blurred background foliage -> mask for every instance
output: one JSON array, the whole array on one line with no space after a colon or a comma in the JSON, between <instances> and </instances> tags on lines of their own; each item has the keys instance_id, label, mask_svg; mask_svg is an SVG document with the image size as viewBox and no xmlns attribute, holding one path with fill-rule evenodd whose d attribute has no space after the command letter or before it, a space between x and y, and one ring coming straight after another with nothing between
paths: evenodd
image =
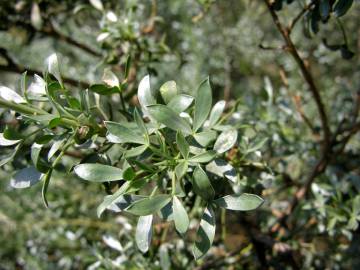
<instances>
[{"instance_id":1,"label":"blurred background foliage","mask_svg":"<svg viewBox=\"0 0 360 270\"><path fill-rule=\"evenodd\" d=\"M240 147L259 135L269 138L258 157L272 169L272 173L261 173L260 180L242 176L241 183L245 191L248 186L260 190L267 203L255 213L227 214L227 230L217 236L215 246L203 261L194 262L184 241L170 235L165 239L161 239L161 229L154 231L158 238L152 251L144 255L137 251L132 238L135 219L108 214L98 220L94 209L101 201L105 193L100 187L81 182L69 175L58 174L49 192L51 208L46 210L42 203L39 187L24 191L10 189L8 181L16 163L3 167L1 172L0 221L0 269L194 269L210 269L222 267L226 269L358 269L360 262L359 258L360 234L358 223L360 219L360 138L358 133L351 137L342 151L333 150L324 170L312 182L308 193L297 202L285 225L278 222L299 190L306 182L306 177L320 156L323 130L317 107L297 63L288 52L264 1L225 1L205 0L145 1L130 0L114 1L87 0L57 1L44 0L34 1L17 1L1 1L0 9L0 83L13 89L19 89L19 74L24 71L41 74L46 57L55 51L59 55L64 80L74 92L100 81L105 68L110 67L119 78L123 78L126 61L131 56L130 75L126 83L125 96L128 102L136 104L135 94L140 79L149 72L154 88L173 78L184 92L193 93L199 81L210 74L215 99L225 99L235 106L237 122L251 123L252 127L243 131ZM360 72L360 1L355 1L345 15L336 17L333 11L326 16L316 19L316 11L321 1L300 1L275 1L273 5L283 2L281 8L274 7L283 24L288 26L304 8L310 6L292 29L291 38L320 90L331 131L348 128L349 121L359 123L354 111L359 110ZM1 111L0 128L18 124L14 117ZM76 160L76 155L65 160L69 165ZM259 169L250 167L249 172Z\"/></svg>"}]
</instances>

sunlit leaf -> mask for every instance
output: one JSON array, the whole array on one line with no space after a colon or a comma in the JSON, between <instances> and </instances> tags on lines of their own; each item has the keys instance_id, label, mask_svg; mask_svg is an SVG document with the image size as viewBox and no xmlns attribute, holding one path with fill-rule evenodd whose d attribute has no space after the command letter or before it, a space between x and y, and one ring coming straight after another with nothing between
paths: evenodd
<instances>
[{"instance_id":1,"label":"sunlit leaf","mask_svg":"<svg viewBox=\"0 0 360 270\"><path fill-rule=\"evenodd\" d=\"M116 140L109 140L115 143L129 143L146 144L145 136L139 134L133 130L119 123L108 121L106 121L105 124L108 131L112 136L116 138Z\"/></svg>"},{"instance_id":2,"label":"sunlit leaf","mask_svg":"<svg viewBox=\"0 0 360 270\"><path fill-rule=\"evenodd\" d=\"M189 226L189 219L187 213L187 212L184 207L180 200L175 196L173 198L173 205L174 221L176 230L181 234L185 234Z\"/></svg>"},{"instance_id":3,"label":"sunlit leaf","mask_svg":"<svg viewBox=\"0 0 360 270\"><path fill-rule=\"evenodd\" d=\"M178 113L178 114L185 111L192 103L194 99L193 97L188 95L182 94L181 94L172 98L170 102L166 105L170 108L176 113Z\"/></svg>"},{"instance_id":4,"label":"sunlit leaf","mask_svg":"<svg viewBox=\"0 0 360 270\"><path fill-rule=\"evenodd\" d=\"M75 166L74 171L75 172L77 176L84 180L96 182L103 182L114 181L123 179L122 173L123 173L121 169L114 167L101 164L90 163L86 164L82 164Z\"/></svg>"},{"instance_id":5,"label":"sunlit leaf","mask_svg":"<svg viewBox=\"0 0 360 270\"><path fill-rule=\"evenodd\" d=\"M148 75L141 80L138 87L138 91L137 93L139 102L145 115L147 115L147 106L151 105L156 104L156 101L154 93L151 91L150 82L150 76Z\"/></svg>"},{"instance_id":6,"label":"sunlit leaf","mask_svg":"<svg viewBox=\"0 0 360 270\"><path fill-rule=\"evenodd\" d=\"M233 129L231 129L222 132L217 139L214 146L214 150L219 153L223 153L227 151L232 148L235 144L237 140L238 133L237 130Z\"/></svg>"},{"instance_id":7,"label":"sunlit leaf","mask_svg":"<svg viewBox=\"0 0 360 270\"><path fill-rule=\"evenodd\" d=\"M152 225L153 215L148 215L144 216L140 216L137 224L135 237L137 246L141 252L146 253L149 249L151 243L152 233Z\"/></svg>"},{"instance_id":8,"label":"sunlit leaf","mask_svg":"<svg viewBox=\"0 0 360 270\"><path fill-rule=\"evenodd\" d=\"M10 146L18 144L20 142L22 141L20 140L9 140L5 138L3 133L0 133L0 146Z\"/></svg>"},{"instance_id":9,"label":"sunlit leaf","mask_svg":"<svg viewBox=\"0 0 360 270\"><path fill-rule=\"evenodd\" d=\"M26 103L26 100L13 90L9 88L4 86L0 86L0 98L1 98L7 101L17 103Z\"/></svg>"},{"instance_id":10,"label":"sunlit leaf","mask_svg":"<svg viewBox=\"0 0 360 270\"><path fill-rule=\"evenodd\" d=\"M209 131L205 131L194 134L193 136L198 143L202 146L205 147L207 146L213 141L217 138L217 132L212 130L207 130Z\"/></svg>"},{"instance_id":11,"label":"sunlit leaf","mask_svg":"<svg viewBox=\"0 0 360 270\"><path fill-rule=\"evenodd\" d=\"M167 81L169 82L165 82L160 88L160 93L162 97L166 104L168 104L178 93L177 87L175 81Z\"/></svg>"},{"instance_id":12,"label":"sunlit leaf","mask_svg":"<svg viewBox=\"0 0 360 270\"><path fill-rule=\"evenodd\" d=\"M245 194L237 195L228 195L218 199L214 201L217 205L223 208L230 210L243 211L247 211L254 210L261 206L264 201L261 197L257 196L258 195L243 193Z\"/></svg>"},{"instance_id":13,"label":"sunlit leaf","mask_svg":"<svg viewBox=\"0 0 360 270\"><path fill-rule=\"evenodd\" d=\"M210 113L209 122L209 126L211 127L215 125L219 120L225 108L226 102L223 100L219 101L213 106L213 107Z\"/></svg>"},{"instance_id":14,"label":"sunlit leaf","mask_svg":"<svg viewBox=\"0 0 360 270\"><path fill-rule=\"evenodd\" d=\"M55 77L62 86L63 84L60 71L59 65L58 58L56 54L57 53L54 53L50 55L46 60L47 67L47 71Z\"/></svg>"},{"instance_id":15,"label":"sunlit leaf","mask_svg":"<svg viewBox=\"0 0 360 270\"><path fill-rule=\"evenodd\" d=\"M206 169L207 171L216 175L220 177L225 177L231 181L231 182L236 183L237 179L237 174L235 169L229 163L224 160L220 159L216 159L206 165Z\"/></svg>"}]
</instances>

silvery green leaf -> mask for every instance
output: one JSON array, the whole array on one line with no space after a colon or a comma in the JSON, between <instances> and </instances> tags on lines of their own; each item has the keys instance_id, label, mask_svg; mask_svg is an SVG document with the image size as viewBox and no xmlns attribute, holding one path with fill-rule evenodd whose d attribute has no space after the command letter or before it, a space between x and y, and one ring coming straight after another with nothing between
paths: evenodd
<instances>
[{"instance_id":1,"label":"silvery green leaf","mask_svg":"<svg viewBox=\"0 0 360 270\"><path fill-rule=\"evenodd\" d=\"M124 152L125 157L128 158L129 158L141 155L148 147L147 145L140 145L142 146L134 147Z\"/></svg>"},{"instance_id":2,"label":"silvery green leaf","mask_svg":"<svg viewBox=\"0 0 360 270\"><path fill-rule=\"evenodd\" d=\"M224 160L220 159L216 159L206 165L206 169L207 171L216 175L220 177L225 177L231 181L231 182L236 183L237 181L237 174L235 169L229 163Z\"/></svg>"},{"instance_id":3,"label":"silvery green leaf","mask_svg":"<svg viewBox=\"0 0 360 270\"><path fill-rule=\"evenodd\" d=\"M192 103L194 99L193 97L188 95L182 94L181 94L172 98L170 102L166 105L170 108L176 113L178 113L178 114L186 110Z\"/></svg>"},{"instance_id":4,"label":"silvery green leaf","mask_svg":"<svg viewBox=\"0 0 360 270\"><path fill-rule=\"evenodd\" d=\"M59 65L58 58L56 54L57 53L53 53L46 59L47 67L47 71L55 77L62 86L63 84L60 71Z\"/></svg>"},{"instance_id":5,"label":"silvery green leaf","mask_svg":"<svg viewBox=\"0 0 360 270\"><path fill-rule=\"evenodd\" d=\"M210 114L209 121L209 126L211 127L215 125L219 120L225 108L226 102L223 100L219 101L213 106L213 107Z\"/></svg>"},{"instance_id":6,"label":"silvery green leaf","mask_svg":"<svg viewBox=\"0 0 360 270\"><path fill-rule=\"evenodd\" d=\"M9 140L5 138L3 133L0 133L0 146L10 146L18 144L20 142L22 141L20 140Z\"/></svg>"},{"instance_id":7,"label":"silvery green leaf","mask_svg":"<svg viewBox=\"0 0 360 270\"><path fill-rule=\"evenodd\" d=\"M162 194L160 195L156 195L152 197L145 198L141 200L135 202L126 209L126 211L135 215L144 216L149 215L155 213L161 209L167 204L168 204L171 199L170 195Z\"/></svg>"},{"instance_id":8,"label":"silvery green leaf","mask_svg":"<svg viewBox=\"0 0 360 270\"><path fill-rule=\"evenodd\" d=\"M0 159L0 167L6 164L12 160L15 156L21 147L21 144L18 144L12 152L11 150L11 153L5 156L2 156Z\"/></svg>"},{"instance_id":9,"label":"silvery green leaf","mask_svg":"<svg viewBox=\"0 0 360 270\"><path fill-rule=\"evenodd\" d=\"M136 201L146 198L143 196L130 194L126 194L120 196L109 205L105 208L112 211L118 213L124 210ZM109 195L104 198L104 202L106 199L107 198L109 198L113 195Z\"/></svg>"},{"instance_id":10,"label":"silvery green leaf","mask_svg":"<svg viewBox=\"0 0 360 270\"><path fill-rule=\"evenodd\" d=\"M75 166L74 171L75 172L77 176L84 180L96 182L102 182L115 181L123 179L122 173L123 173L121 169L112 166L100 164L90 163L86 163L88 164L82 164Z\"/></svg>"},{"instance_id":11,"label":"silvery green leaf","mask_svg":"<svg viewBox=\"0 0 360 270\"><path fill-rule=\"evenodd\" d=\"M104 235L102 238L106 245L115 250L120 251L118 252L123 252L124 250L124 249L119 241L117 240L113 237L109 235Z\"/></svg>"},{"instance_id":12,"label":"silvery green leaf","mask_svg":"<svg viewBox=\"0 0 360 270\"><path fill-rule=\"evenodd\" d=\"M137 94L139 102L142 108L144 114L147 115L147 106L151 105L156 104L156 101L154 93L151 90L150 81L150 77L151 76L147 75L140 81L138 88L138 90Z\"/></svg>"},{"instance_id":13,"label":"silvery green leaf","mask_svg":"<svg viewBox=\"0 0 360 270\"><path fill-rule=\"evenodd\" d=\"M10 184L13 188L27 188L34 185L40 181L42 176L43 175L34 168L36 167L29 167L19 170L21 171L17 171L11 179Z\"/></svg>"},{"instance_id":14,"label":"silvery green leaf","mask_svg":"<svg viewBox=\"0 0 360 270\"><path fill-rule=\"evenodd\" d=\"M204 147L208 146L211 142L215 140L217 136L217 132L216 132L212 130L208 130L210 131L205 131L194 134L193 136L198 143L202 146Z\"/></svg>"},{"instance_id":15,"label":"silvery green leaf","mask_svg":"<svg viewBox=\"0 0 360 270\"><path fill-rule=\"evenodd\" d=\"M29 95L46 95L46 89L45 91L46 84L44 80L39 75L35 74L34 76L34 80L30 85L27 91Z\"/></svg>"},{"instance_id":16,"label":"silvery green leaf","mask_svg":"<svg viewBox=\"0 0 360 270\"><path fill-rule=\"evenodd\" d=\"M106 68L103 75L102 80L107 86L112 87L119 87L120 83L119 80L115 74L108 68Z\"/></svg>"},{"instance_id":17,"label":"silvery green leaf","mask_svg":"<svg viewBox=\"0 0 360 270\"><path fill-rule=\"evenodd\" d=\"M217 139L214 146L214 150L219 153L223 153L227 151L232 148L235 144L237 140L238 133L237 130L233 129L231 129L222 132Z\"/></svg>"},{"instance_id":18,"label":"silvery green leaf","mask_svg":"<svg viewBox=\"0 0 360 270\"><path fill-rule=\"evenodd\" d=\"M9 88L4 86L0 86L0 98L1 98L7 101L17 103L26 103L26 100L13 90Z\"/></svg>"},{"instance_id":19,"label":"silvery green leaf","mask_svg":"<svg viewBox=\"0 0 360 270\"><path fill-rule=\"evenodd\" d=\"M168 248L168 244L165 243L161 245L159 249L160 265L162 270L170 270L171 268L171 259L169 255Z\"/></svg>"},{"instance_id":20,"label":"silvery green leaf","mask_svg":"<svg viewBox=\"0 0 360 270\"><path fill-rule=\"evenodd\" d=\"M100 219L101 214L111 205L115 202L123 195L129 190L131 182L129 181L127 181L113 194L105 197L103 201L97 208L97 215Z\"/></svg>"},{"instance_id":21,"label":"silvery green leaf","mask_svg":"<svg viewBox=\"0 0 360 270\"><path fill-rule=\"evenodd\" d=\"M168 107L164 105L158 104L147 107L149 113L151 117L155 119L158 123L164 124L167 127L173 130L182 132L185 134L191 134L191 128L189 124Z\"/></svg>"},{"instance_id":22,"label":"silvery green leaf","mask_svg":"<svg viewBox=\"0 0 360 270\"><path fill-rule=\"evenodd\" d=\"M153 215L149 215L145 216L140 216L138 220L136 231L136 235L135 237L137 246L142 253L146 253L149 249L151 243L152 233L152 225Z\"/></svg>"},{"instance_id":23,"label":"silvery green leaf","mask_svg":"<svg viewBox=\"0 0 360 270\"><path fill-rule=\"evenodd\" d=\"M104 10L103 5L101 0L89 0L92 6L97 9L101 11L102 11Z\"/></svg>"},{"instance_id":24,"label":"silvery green leaf","mask_svg":"<svg viewBox=\"0 0 360 270\"><path fill-rule=\"evenodd\" d=\"M41 14L39 6L36 2L33 2L31 11L31 15L30 17L32 26L36 29L39 30L42 28L43 22L42 17L41 19Z\"/></svg>"},{"instance_id":25,"label":"silvery green leaf","mask_svg":"<svg viewBox=\"0 0 360 270\"><path fill-rule=\"evenodd\" d=\"M179 130L176 135L176 142L181 154L183 156L186 160L189 154L189 145L186 140L182 133Z\"/></svg>"},{"instance_id":26,"label":"silvery green leaf","mask_svg":"<svg viewBox=\"0 0 360 270\"><path fill-rule=\"evenodd\" d=\"M166 104L167 104L176 96L178 92L177 88L176 83L175 81L167 81L169 82L165 82L160 88L160 93L162 97Z\"/></svg>"},{"instance_id":27,"label":"silvery green leaf","mask_svg":"<svg viewBox=\"0 0 360 270\"><path fill-rule=\"evenodd\" d=\"M59 140L55 140L52 145L48 153L48 160L50 160L59 149L64 145L65 141L65 139L57 139Z\"/></svg>"},{"instance_id":28,"label":"silvery green leaf","mask_svg":"<svg viewBox=\"0 0 360 270\"><path fill-rule=\"evenodd\" d=\"M180 200L175 196L173 198L173 207L174 221L176 229L180 234L185 234L188 229L189 225L189 218L187 212L184 207Z\"/></svg>"},{"instance_id":29,"label":"silvery green leaf","mask_svg":"<svg viewBox=\"0 0 360 270\"><path fill-rule=\"evenodd\" d=\"M264 201L262 198L256 195L244 193L240 195L228 195L218 199L214 201L217 205L221 207L229 210L242 211L247 211L254 210L261 206Z\"/></svg>"},{"instance_id":30,"label":"silvery green leaf","mask_svg":"<svg viewBox=\"0 0 360 270\"><path fill-rule=\"evenodd\" d=\"M137 108L135 108L134 113L134 118L138 128L139 128L140 132L144 135L147 135L148 133L146 126Z\"/></svg>"},{"instance_id":31,"label":"silvery green leaf","mask_svg":"<svg viewBox=\"0 0 360 270\"><path fill-rule=\"evenodd\" d=\"M108 121L106 121L105 124L108 131L111 136L108 136L108 138L111 142L118 143L129 143L146 144L145 136L137 133L135 130L129 128L122 124L114 122Z\"/></svg>"},{"instance_id":32,"label":"silvery green leaf","mask_svg":"<svg viewBox=\"0 0 360 270\"><path fill-rule=\"evenodd\" d=\"M207 175L204 171L200 166L197 166L194 171L192 181L194 192L200 196L206 201L212 200L215 196L215 192Z\"/></svg>"},{"instance_id":33,"label":"silvery green leaf","mask_svg":"<svg viewBox=\"0 0 360 270\"><path fill-rule=\"evenodd\" d=\"M205 163L209 162L215 158L217 154L215 151L211 150L205 152L192 157L188 159L189 162L198 163Z\"/></svg>"},{"instance_id":34,"label":"silvery green leaf","mask_svg":"<svg viewBox=\"0 0 360 270\"><path fill-rule=\"evenodd\" d=\"M177 179L181 179L186 173L188 169L188 163L185 159L184 161L179 162L175 168L175 174L177 178Z\"/></svg>"},{"instance_id":35,"label":"silvery green leaf","mask_svg":"<svg viewBox=\"0 0 360 270\"><path fill-rule=\"evenodd\" d=\"M207 78L199 85L196 96L195 101L194 116L193 127L194 131L196 131L200 128L207 118L211 109L212 101L212 93L209 78Z\"/></svg>"},{"instance_id":36,"label":"silvery green leaf","mask_svg":"<svg viewBox=\"0 0 360 270\"><path fill-rule=\"evenodd\" d=\"M194 243L193 250L193 254L196 260L197 260L204 256L208 251L211 247L215 236L216 224L215 215L213 210L209 205L205 210L203 214L202 218L200 222L200 225L196 234L196 242Z\"/></svg>"}]
</instances>

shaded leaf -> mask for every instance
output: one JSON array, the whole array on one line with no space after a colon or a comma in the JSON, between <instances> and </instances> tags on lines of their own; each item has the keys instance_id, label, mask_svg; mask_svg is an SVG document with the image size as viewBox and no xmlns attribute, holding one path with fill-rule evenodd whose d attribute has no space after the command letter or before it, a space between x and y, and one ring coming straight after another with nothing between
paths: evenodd
<instances>
[{"instance_id":1,"label":"shaded leaf","mask_svg":"<svg viewBox=\"0 0 360 270\"><path fill-rule=\"evenodd\" d=\"M336 17L340 17L346 14L347 12L351 7L353 3L353 0L338 0L335 5L333 9Z\"/></svg>"},{"instance_id":2,"label":"shaded leaf","mask_svg":"<svg viewBox=\"0 0 360 270\"><path fill-rule=\"evenodd\" d=\"M215 195L215 192L210 182L207 175L200 166L197 166L194 171L193 176L193 181L192 181L194 192L200 196L205 200L208 201L208 200L212 200Z\"/></svg>"},{"instance_id":3,"label":"shaded leaf","mask_svg":"<svg viewBox=\"0 0 360 270\"><path fill-rule=\"evenodd\" d=\"M184 159L188 159L187 158L189 154L189 145L186 140L182 133L178 131L176 135L176 142L180 152Z\"/></svg>"},{"instance_id":4,"label":"shaded leaf","mask_svg":"<svg viewBox=\"0 0 360 270\"><path fill-rule=\"evenodd\" d=\"M200 85L197 91L196 97L195 99L194 118L193 127L194 131L197 131L202 125L207 118L211 109L212 101L212 95L210 83L209 78L206 78Z\"/></svg>"},{"instance_id":5,"label":"shaded leaf","mask_svg":"<svg viewBox=\"0 0 360 270\"><path fill-rule=\"evenodd\" d=\"M180 131L184 133L185 134L191 134L191 127L186 121L165 105L157 104L159 105L153 105L148 107L149 114L158 122L165 125L167 127L176 131Z\"/></svg>"},{"instance_id":6,"label":"shaded leaf","mask_svg":"<svg viewBox=\"0 0 360 270\"><path fill-rule=\"evenodd\" d=\"M16 172L12 178L11 177L10 185L14 188L27 188L34 185L40 181L42 176L43 175L34 168L36 167L29 167L27 168L21 169L20 171Z\"/></svg>"},{"instance_id":7,"label":"shaded leaf","mask_svg":"<svg viewBox=\"0 0 360 270\"><path fill-rule=\"evenodd\" d=\"M135 215L144 216L152 214L158 211L166 205L171 199L172 198L168 195L162 194L163 195L158 195L140 200L135 202L129 207L126 210L126 211Z\"/></svg>"},{"instance_id":8,"label":"shaded leaf","mask_svg":"<svg viewBox=\"0 0 360 270\"><path fill-rule=\"evenodd\" d=\"M196 234L197 239L196 240L193 247L193 254L196 260L197 260L204 256L211 247L215 236L216 224L215 215L213 210L209 205L205 210L203 214L202 218L200 222L200 225Z\"/></svg>"}]
</instances>

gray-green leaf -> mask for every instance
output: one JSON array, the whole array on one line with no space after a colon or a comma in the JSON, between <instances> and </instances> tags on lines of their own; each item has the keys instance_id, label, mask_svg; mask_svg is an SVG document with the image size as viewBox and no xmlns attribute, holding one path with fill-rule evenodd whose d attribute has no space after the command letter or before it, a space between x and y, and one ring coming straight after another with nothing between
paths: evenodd
<instances>
[{"instance_id":1,"label":"gray-green leaf","mask_svg":"<svg viewBox=\"0 0 360 270\"><path fill-rule=\"evenodd\" d=\"M154 105L147 107L149 114L158 122L165 125L167 127L176 131L180 131L184 133L185 134L190 134L192 133L190 125L183 119L179 116L171 109L165 105L157 104L158 105Z\"/></svg>"},{"instance_id":2,"label":"gray-green leaf","mask_svg":"<svg viewBox=\"0 0 360 270\"><path fill-rule=\"evenodd\" d=\"M43 175L34 168L36 167L29 167L27 168L21 169L20 171L16 172L14 176L11 178L10 185L14 188L27 188L34 185L40 181L42 176Z\"/></svg>"},{"instance_id":3,"label":"gray-green leaf","mask_svg":"<svg viewBox=\"0 0 360 270\"><path fill-rule=\"evenodd\" d=\"M175 168L175 174L177 178L177 179L181 179L186 173L188 169L188 163L185 159L184 161L179 162Z\"/></svg>"},{"instance_id":4,"label":"gray-green leaf","mask_svg":"<svg viewBox=\"0 0 360 270\"><path fill-rule=\"evenodd\" d=\"M186 110L192 103L194 99L193 97L188 95L182 94L180 94L171 99L171 101L166 105L170 108L176 113L178 113L178 114Z\"/></svg>"},{"instance_id":5,"label":"gray-green leaf","mask_svg":"<svg viewBox=\"0 0 360 270\"><path fill-rule=\"evenodd\" d=\"M140 216L138 220L136 231L136 243L138 247L141 252L146 253L149 249L151 243L152 233L152 225L153 215L147 215L145 216Z\"/></svg>"},{"instance_id":6,"label":"gray-green leaf","mask_svg":"<svg viewBox=\"0 0 360 270\"><path fill-rule=\"evenodd\" d=\"M106 121L105 124L110 135L111 135L110 140L111 142L118 143L129 143L146 144L145 136L139 134L133 130L119 123L108 121Z\"/></svg>"},{"instance_id":7,"label":"gray-green leaf","mask_svg":"<svg viewBox=\"0 0 360 270\"><path fill-rule=\"evenodd\" d=\"M193 136L198 143L202 146L205 147L209 145L209 143L210 143L215 140L217 136L217 132L212 130L208 130L210 131L205 131L194 134Z\"/></svg>"},{"instance_id":8,"label":"gray-green leaf","mask_svg":"<svg viewBox=\"0 0 360 270\"><path fill-rule=\"evenodd\" d=\"M237 136L238 136L237 130L233 129L231 129L229 130L223 131L217 139L214 145L214 150L219 153L223 153L227 151L232 148L235 144L237 140Z\"/></svg>"},{"instance_id":9,"label":"gray-green leaf","mask_svg":"<svg viewBox=\"0 0 360 270\"><path fill-rule=\"evenodd\" d=\"M99 182L103 182L114 181L123 179L122 172L122 170L118 168L106 165L100 164L89 163L87 164L83 164L77 165L74 169L75 173L81 178L88 181Z\"/></svg>"},{"instance_id":10,"label":"gray-green leaf","mask_svg":"<svg viewBox=\"0 0 360 270\"><path fill-rule=\"evenodd\" d=\"M215 195L215 192L206 173L204 171L200 166L197 166L194 171L193 176L193 181L192 181L194 192L200 196L205 200L208 201L208 200L212 200Z\"/></svg>"},{"instance_id":11,"label":"gray-green leaf","mask_svg":"<svg viewBox=\"0 0 360 270\"><path fill-rule=\"evenodd\" d=\"M173 198L173 207L174 221L176 229L180 234L185 234L189 226L189 220L188 215L184 207L179 199L175 196Z\"/></svg>"},{"instance_id":12,"label":"gray-green leaf","mask_svg":"<svg viewBox=\"0 0 360 270\"><path fill-rule=\"evenodd\" d=\"M213 107L210 114L209 121L209 126L211 127L215 125L217 123L221 116L225 108L226 102L223 100L219 101L213 106Z\"/></svg>"},{"instance_id":13,"label":"gray-green leaf","mask_svg":"<svg viewBox=\"0 0 360 270\"><path fill-rule=\"evenodd\" d=\"M176 135L176 142L181 154L185 160L186 158L187 160L189 153L189 145L186 140L182 133L178 131Z\"/></svg>"},{"instance_id":14,"label":"gray-green leaf","mask_svg":"<svg viewBox=\"0 0 360 270\"><path fill-rule=\"evenodd\" d=\"M192 157L188 160L189 162L200 163L205 163L209 162L215 158L217 154L215 151L211 150L210 150Z\"/></svg>"},{"instance_id":15,"label":"gray-green leaf","mask_svg":"<svg viewBox=\"0 0 360 270\"><path fill-rule=\"evenodd\" d=\"M176 83L175 81L167 81L169 82L165 82L160 88L160 93L162 97L166 104L167 104L176 96L178 92L177 88Z\"/></svg>"},{"instance_id":16,"label":"gray-green leaf","mask_svg":"<svg viewBox=\"0 0 360 270\"><path fill-rule=\"evenodd\" d=\"M156 104L156 100L153 93L152 93L150 85L150 77L151 76L147 75L140 81L138 89L138 99L140 104L142 108L144 113L147 114L147 106L151 105Z\"/></svg>"},{"instance_id":17,"label":"gray-green leaf","mask_svg":"<svg viewBox=\"0 0 360 270\"><path fill-rule=\"evenodd\" d=\"M215 215L213 210L209 205L205 210L203 215L196 235L197 239L193 247L193 254L196 260L197 260L204 256L211 247L215 236L216 224Z\"/></svg>"},{"instance_id":18,"label":"gray-green leaf","mask_svg":"<svg viewBox=\"0 0 360 270\"><path fill-rule=\"evenodd\" d=\"M171 199L172 198L168 195L162 194L163 195L158 195L140 200L135 202L126 209L126 211L135 215L144 216L152 214L158 211L166 205Z\"/></svg>"},{"instance_id":19,"label":"gray-green leaf","mask_svg":"<svg viewBox=\"0 0 360 270\"><path fill-rule=\"evenodd\" d=\"M216 159L206 165L206 169L207 171L216 175L220 177L225 177L231 181L231 182L236 183L237 179L237 174L235 169L229 163L224 160L220 159Z\"/></svg>"},{"instance_id":20,"label":"gray-green leaf","mask_svg":"<svg viewBox=\"0 0 360 270\"><path fill-rule=\"evenodd\" d=\"M254 210L261 206L264 201L261 197L257 196L258 195L243 193L245 194L237 195L228 195L218 199L214 201L217 205L223 208L230 210L243 211L247 211Z\"/></svg>"},{"instance_id":21,"label":"gray-green leaf","mask_svg":"<svg viewBox=\"0 0 360 270\"><path fill-rule=\"evenodd\" d=\"M202 125L207 118L211 109L212 101L212 95L210 83L209 78L206 78L200 85L197 91L196 97L195 99L194 118L193 127L194 131L197 131Z\"/></svg>"}]
</instances>

